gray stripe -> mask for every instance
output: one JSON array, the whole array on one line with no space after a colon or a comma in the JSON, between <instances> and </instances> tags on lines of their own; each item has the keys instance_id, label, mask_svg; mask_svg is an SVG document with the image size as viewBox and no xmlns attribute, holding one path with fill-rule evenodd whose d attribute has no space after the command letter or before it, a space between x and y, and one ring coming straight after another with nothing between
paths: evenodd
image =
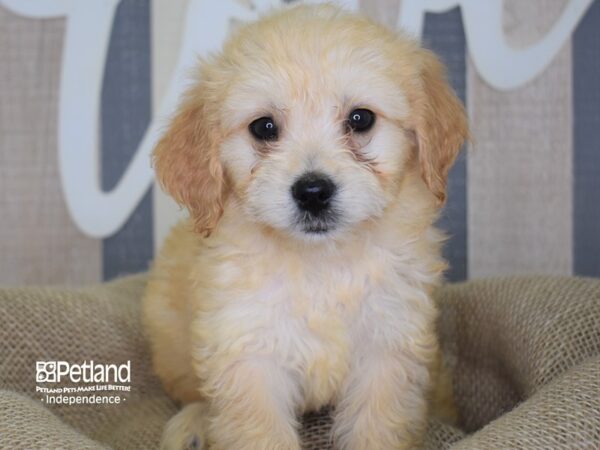
<instances>
[{"instance_id":1,"label":"gray stripe","mask_svg":"<svg viewBox=\"0 0 600 450\"><path fill-rule=\"evenodd\" d=\"M113 188L122 175L143 136L151 116L151 67L150 2L143 0L123 0L117 9L108 54L102 96L101 128L102 150L102 187L107 190ZM150 190L144 197L122 229L112 236L103 241L103 278L108 279L116 276L146 270L153 254L152 199Z\"/></svg>"},{"instance_id":2,"label":"gray stripe","mask_svg":"<svg viewBox=\"0 0 600 450\"><path fill-rule=\"evenodd\" d=\"M449 198L438 224L450 237L443 252L451 265L446 277L452 282L467 279L467 208L466 185L467 170L466 165L466 154L464 149L450 172L449 183ZM448 73L450 81L455 91L462 101L466 103L466 43L460 10L458 7L442 14L435 14L427 13L424 24L423 41L424 45L437 53L448 67Z\"/></svg>"},{"instance_id":3,"label":"gray stripe","mask_svg":"<svg viewBox=\"0 0 600 450\"><path fill-rule=\"evenodd\" d=\"M600 1L595 1L573 35L572 48L574 89L573 93L574 125L573 135L574 141L574 222L573 227L574 265L573 269L575 274L589 276L600 276L600 58Z\"/></svg>"}]
</instances>

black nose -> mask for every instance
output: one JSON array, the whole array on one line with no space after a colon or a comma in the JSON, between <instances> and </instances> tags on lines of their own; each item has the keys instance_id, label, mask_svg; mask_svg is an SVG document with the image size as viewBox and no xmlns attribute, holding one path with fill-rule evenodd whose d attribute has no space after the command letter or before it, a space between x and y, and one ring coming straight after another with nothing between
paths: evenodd
<instances>
[{"instance_id":1,"label":"black nose","mask_svg":"<svg viewBox=\"0 0 600 450\"><path fill-rule=\"evenodd\" d=\"M301 177L293 184L291 189L292 195L300 209L316 215L326 209L330 206L330 201L336 189L335 185L327 176L314 172L310 172L305 174Z\"/></svg>"}]
</instances>

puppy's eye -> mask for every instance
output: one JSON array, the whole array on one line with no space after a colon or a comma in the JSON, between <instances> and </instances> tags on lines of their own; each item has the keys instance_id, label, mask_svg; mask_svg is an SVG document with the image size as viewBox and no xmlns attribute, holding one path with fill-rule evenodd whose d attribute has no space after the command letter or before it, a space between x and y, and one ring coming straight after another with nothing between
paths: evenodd
<instances>
[{"instance_id":1,"label":"puppy's eye","mask_svg":"<svg viewBox=\"0 0 600 450\"><path fill-rule=\"evenodd\" d=\"M277 139L278 135L278 128L274 120L270 117L262 117L255 120L249 125L249 129L251 133L256 139L264 141L269 141Z\"/></svg>"},{"instance_id":2,"label":"puppy's eye","mask_svg":"<svg viewBox=\"0 0 600 450\"><path fill-rule=\"evenodd\" d=\"M347 127L351 130L358 133L365 132L372 128L375 121L375 114L371 111L367 109L354 109L349 115L347 121Z\"/></svg>"}]
</instances>

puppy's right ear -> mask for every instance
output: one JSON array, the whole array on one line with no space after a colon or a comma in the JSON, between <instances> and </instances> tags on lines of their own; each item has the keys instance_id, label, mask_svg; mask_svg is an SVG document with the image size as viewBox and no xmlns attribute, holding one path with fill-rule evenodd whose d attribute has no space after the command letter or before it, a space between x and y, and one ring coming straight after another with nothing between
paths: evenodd
<instances>
[{"instance_id":1,"label":"puppy's right ear","mask_svg":"<svg viewBox=\"0 0 600 450\"><path fill-rule=\"evenodd\" d=\"M188 209L195 224L196 231L206 236L213 230L222 214L225 192L225 183L223 169L218 157L218 124L213 123L215 115L208 112L208 102L202 86L197 86L185 95L185 100L172 120L166 133L158 143L153 153L153 160L158 180L164 190L170 194L178 203Z\"/></svg>"},{"instance_id":2,"label":"puppy's right ear","mask_svg":"<svg viewBox=\"0 0 600 450\"><path fill-rule=\"evenodd\" d=\"M416 124L416 133L419 150L419 159L422 177L441 205L445 202L449 170L457 157L464 142L469 136L468 124L466 114L462 104L455 94L447 81L445 68L435 55L427 50L420 50L420 70L421 94L415 108Z\"/></svg>"}]
</instances>

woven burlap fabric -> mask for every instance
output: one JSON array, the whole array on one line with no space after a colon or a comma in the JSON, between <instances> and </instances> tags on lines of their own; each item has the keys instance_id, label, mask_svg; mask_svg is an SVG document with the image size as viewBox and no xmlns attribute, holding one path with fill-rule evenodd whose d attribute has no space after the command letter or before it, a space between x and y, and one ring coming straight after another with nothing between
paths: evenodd
<instances>
[{"instance_id":1,"label":"woven burlap fabric","mask_svg":"<svg viewBox=\"0 0 600 450\"><path fill-rule=\"evenodd\" d=\"M575 278L535 277L476 281L443 287L438 294L441 313L439 330L446 360L451 369L460 419L457 428L431 421L426 441L426 449L600 449L600 281ZM139 322L139 302L146 278L137 276L102 285L79 289L42 288L0 289L0 448L129 449L156 449L163 423L178 410L162 390L151 370L148 350ZM132 360L132 390L121 405L46 406L35 389L36 360L63 360L78 363L88 360L116 363ZM330 449L328 434L330 419L325 413L306 416L301 434L307 449Z\"/></svg>"},{"instance_id":2,"label":"woven burlap fabric","mask_svg":"<svg viewBox=\"0 0 600 450\"><path fill-rule=\"evenodd\" d=\"M67 448L72 449L105 447L124 449L150 449L156 447L163 424L178 410L162 390L159 381L152 373L148 350L141 330L139 301L145 285L145 277L133 277L104 285L82 289L32 288L0 290L0 388L14 393L0 393L0 448ZM47 409L36 392L36 361L54 361L80 363L91 360L104 363L121 363L131 360L132 391L126 395L127 400L120 405L85 405L71 406L53 405ZM15 407L19 398L15 392L33 399Z\"/></svg>"}]
</instances>

